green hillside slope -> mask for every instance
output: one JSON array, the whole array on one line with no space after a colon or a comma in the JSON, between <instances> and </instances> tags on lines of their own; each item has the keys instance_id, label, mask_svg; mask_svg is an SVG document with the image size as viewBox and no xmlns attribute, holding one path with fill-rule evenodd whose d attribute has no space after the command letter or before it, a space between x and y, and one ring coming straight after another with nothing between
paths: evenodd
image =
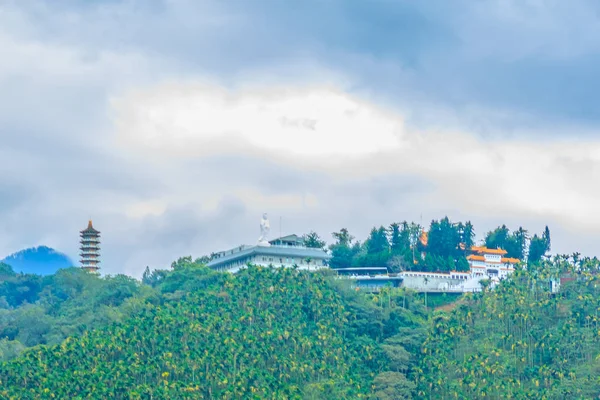
<instances>
[{"instance_id":1,"label":"green hillside slope","mask_svg":"<svg viewBox=\"0 0 600 400\"><path fill-rule=\"evenodd\" d=\"M389 313L383 304L363 305L356 299L342 299L339 289L324 275L285 269L252 268L236 275L212 273L203 268L189 267L163 279L162 290L188 276L196 288L189 291L169 290L157 298L152 296L140 306L141 310L126 320L70 338L56 346L37 346L11 361L0 365L0 397L17 399L140 398L148 399L211 398L227 399L242 398L270 399L303 398L360 398L369 392L375 376L386 369L385 351L376 343L397 333L398 326L414 324L418 317L405 310L407 321L402 321L402 312ZM413 387L409 381L399 381L397 390L410 392ZM384 390L391 390L383 375L375 382ZM389 371L393 378L405 376L399 372ZM410 359L401 367L406 373ZM366 323L363 318L370 318L373 325Z\"/></svg>"},{"instance_id":2,"label":"green hillside slope","mask_svg":"<svg viewBox=\"0 0 600 400\"><path fill-rule=\"evenodd\" d=\"M559 293L551 293L548 278L574 269L564 263L556 262L545 262L526 271L518 271L512 279L504 282L494 290L473 296L462 304L451 314L438 313L432 318L429 336L423 347L424 356L420 378L419 397L445 399L596 399L600 398L600 280L597 274L597 263L578 265L574 281L564 283Z\"/></svg>"}]
</instances>

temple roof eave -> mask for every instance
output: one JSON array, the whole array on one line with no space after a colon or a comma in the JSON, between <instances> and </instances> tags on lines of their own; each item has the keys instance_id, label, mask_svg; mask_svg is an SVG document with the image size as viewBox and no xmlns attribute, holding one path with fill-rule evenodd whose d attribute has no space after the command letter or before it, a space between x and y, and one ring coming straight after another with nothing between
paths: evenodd
<instances>
[{"instance_id":1,"label":"temple roof eave","mask_svg":"<svg viewBox=\"0 0 600 400\"><path fill-rule=\"evenodd\" d=\"M322 249L285 247L271 246L252 246L240 251L217 258L212 260L207 263L207 266L210 267L234 261L241 258L256 255L261 255L279 257L299 257L312 258L329 259L332 257Z\"/></svg>"}]
</instances>

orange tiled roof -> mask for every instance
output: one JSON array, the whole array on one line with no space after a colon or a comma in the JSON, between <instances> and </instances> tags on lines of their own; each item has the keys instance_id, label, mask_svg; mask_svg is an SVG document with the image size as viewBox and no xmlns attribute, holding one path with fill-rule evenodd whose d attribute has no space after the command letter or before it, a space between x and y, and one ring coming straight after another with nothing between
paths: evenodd
<instances>
[{"instance_id":1,"label":"orange tiled roof","mask_svg":"<svg viewBox=\"0 0 600 400\"><path fill-rule=\"evenodd\" d=\"M496 254L503 255L507 254L507 251L502 249L490 249L483 246L473 246L470 251L476 252L482 254Z\"/></svg>"},{"instance_id":2,"label":"orange tiled roof","mask_svg":"<svg viewBox=\"0 0 600 400\"><path fill-rule=\"evenodd\" d=\"M485 261L485 257L481 255L469 255L467 258L467 260L478 261Z\"/></svg>"},{"instance_id":3,"label":"orange tiled roof","mask_svg":"<svg viewBox=\"0 0 600 400\"><path fill-rule=\"evenodd\" d=\"M506 258L504 257L500 260L504 263L508 263L515 264L520 262L520 260L516 258Z\"/></svg>"}]
</instances>

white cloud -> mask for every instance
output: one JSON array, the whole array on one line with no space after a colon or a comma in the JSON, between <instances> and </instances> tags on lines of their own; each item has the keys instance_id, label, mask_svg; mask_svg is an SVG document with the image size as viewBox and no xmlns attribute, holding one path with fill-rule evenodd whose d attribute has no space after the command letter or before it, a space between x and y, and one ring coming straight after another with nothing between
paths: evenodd
<instances>
[{"instance_id":1,"label":"white cloud","mask_svg":"<svg viewBox=\"0 0 600 400\"><path fill-rule=\"evenodd\" d=\"M206 254L221 248L255 240L259 215L267 210L274 221L283 215L284 233L303 233L314 228L329 240L328 233L344 226L362 240L372 225L406 219L439 218L448 213L452 218L472 219L480 234L500 223L521 223L534 231L547 222L553 230L577 232L554 241L555 251L579 250L593 254L600 231L600 213L595 205L600 189L595 186L600 168L600 142L591 136L584 142L537 138L517 139L495 134L493 141L481 139L473 131L499 131L497 122L524 116L478 99L461 112L445 107L445 90L460 100L474 59L509 60L541 52L558 58L589 54L596 47L593 23L567 24L562 12L553 14L542 6L537 12L545 18L522 19L523 10L511 8L500 14L477 8L450 19L462 46L424 52L424 71L374 52L347 46L325 31L317 41L331 54L315 53L312 42L304 43L298 27L285 32L266 23L246 37L256 23L251 16L225 7L183 0L166 2L163 10L131 2L69 9L46 2L14 2L8 7L0 7L0 59L11 61L0 63L0 153L4 162L0 169L0 255L32 245L46 244L77 257L78 235L90 216L103 234L104 273L127 272L139 276L145 266L164 267L177 256ZM388 109L376 104L387 90L405 107ZM587 22L595 16L578 7L571 12ZM345 89L358 86L370 92L369 98ZM419 130L404 124L418 116ZM436 104L451 115L439 114Z\"/></svg>"},{"instance_id":2,"label":"white cloud","mask_svg":"<svg viewBox=\"0 0 600 400\"><path fill-rule=\"evenodd\" d=\"M135 91L113 101L119 140L129 143L131 148L148 147L159 151L180 155L195 156L214 151L225 154L251 147L285 157L303 157L360 156L399 148L403 127L402 119L338 90L320 87L266 87L229 91L216 85L184 84L165 85L143 91Z\"/></svg>"},{"instance_id":3,"label":"white cloud","mask_svg":"<svg viewBox=\"0 0 600 400\"><path fill-rule=\"evenodd\" d=\"M596 172L600 166L600 142L591 140L585 142L521 139L485 140L468 132L438 129L434 131L407 131L403 126L401 112L393 113L345 92L327 87L268 87L234 90L217 87L181 82L152 87L129 93L113 101L119 139L132 150L171 157L212 157L232 154L268 158L283 166L305 170L318 170L338 182L389 175L415 176L436 186L435 203L440 207L450 204L462 213L486 216L497 215L500 221L503 214L530 216L563 224L570 228L585 228L600 233L600 212L594 204L600 190L589 184L597 178ZM336 207L320 200L317 194L315 202L327 207ZM245 195L240 193L240 198L251 199L257 195ZM262 204L269 204L266 198Z\"/></svg>"}]
</instances>

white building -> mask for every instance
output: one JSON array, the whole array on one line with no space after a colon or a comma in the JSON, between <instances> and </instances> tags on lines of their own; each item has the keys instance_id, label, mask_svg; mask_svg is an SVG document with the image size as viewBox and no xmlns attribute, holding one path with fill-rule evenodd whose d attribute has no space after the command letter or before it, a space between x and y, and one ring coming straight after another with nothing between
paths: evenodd
<instances>
[{"instance_id":1,"label":"white building","mask_svg":"<svg viewBox=\"0 0 600 400\"><path fill-rule=\"evenodd\" d=\"M326 268L331 257L325 250L316 248L310 248L305 246L302 238L294 234L272 240L267 242L263 239L256 245L242 245L226 251L215 253L212 258L207 264L208 267L221 271L226 271L234 273L250 264L264 266L285 267L292 267L296 266L300 269L309 270L316 270L322 268Z\"/></svg>"},{"instance_id":2,"label":"white building","mask_svg":"<svg viewBox=\"0 0 600 400\"><path fill-rule=\"evenodd\" d=\"M514 272L515 266L520 260L513 258L509 258L503 257L508 253L504 250L500 249L491 249L484 247L472 246L471 253L467 258L471 270L463 272L453 271L448 273L415 271L406 271L399 273L403 280L403 286L419 291L438 292L476 292L482 290L481 280L490 280L490 286L494 287L498 282Z\"/></svg>"},{"instance_id":3,"label":"white building","mask_svg":"<svg viewBox=\"0 0 600 400\"><path fill-rule=\"evenodd\" d=\"M467 257L470 267L472 276L481 278L482 279L489 279L495 282L505 278L510 274L514 272L515 266L521 260L514 258L506 258L507 251L500 249L491 249L484 247L479 247L475 246L471 248L472 254Z\"/></svg>"}]
</instances>

